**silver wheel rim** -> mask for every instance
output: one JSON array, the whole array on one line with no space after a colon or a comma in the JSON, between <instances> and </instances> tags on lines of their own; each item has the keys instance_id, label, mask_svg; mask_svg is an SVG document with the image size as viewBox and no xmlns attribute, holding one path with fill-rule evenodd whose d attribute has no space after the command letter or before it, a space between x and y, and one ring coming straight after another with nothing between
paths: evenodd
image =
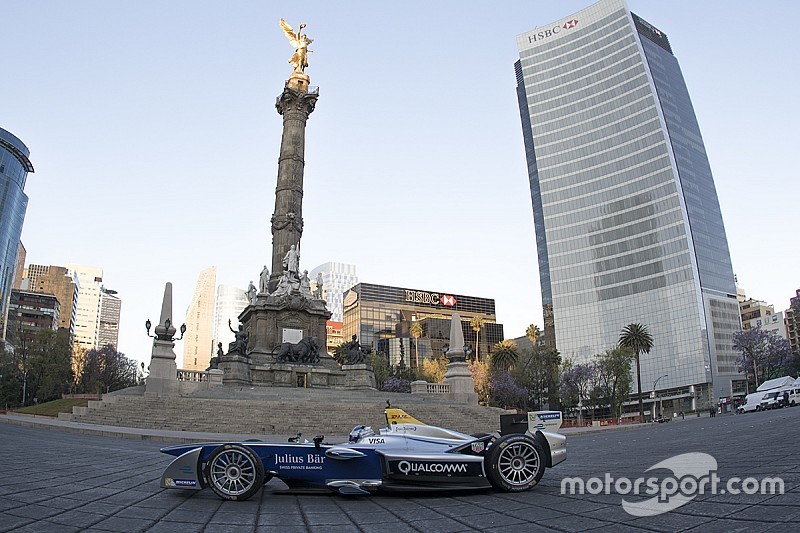
<instances>
[{"instance_id":1,"label":"silver wheel rim","mask_svg":"<svg viewBox=\"0 0 800 533\"><path fill-rule=\"evenodd\" d=\"M513 486L520 486L528 484L534 480L540 465L540 460L539 455L533 445L527 442L519 442L510 445L501 451L498 460L498 468L501 478L506 482Z\"/></svg>"},{"instance_id":2,"label":"silver wheel rim","mask_svg":"<svg viewBox=\"0 0 800 533\"><path fill-rule=\"evenodd\" d=\"M226 494L232 496L238 496L243 494L253 486L256 476L256 471L255 466L249 457L239 451L233 450L228 450L218 455L213 461L209 470L210 481L217 489Z\"/></svg>"}]
</instances>

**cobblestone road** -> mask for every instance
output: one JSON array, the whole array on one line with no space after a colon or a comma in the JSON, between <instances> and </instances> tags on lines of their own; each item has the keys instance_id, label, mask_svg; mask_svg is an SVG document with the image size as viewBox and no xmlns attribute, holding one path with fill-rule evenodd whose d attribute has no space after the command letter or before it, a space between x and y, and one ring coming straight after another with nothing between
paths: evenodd
<instances>
[{"instance_id":1,"label":"cobblestone road","mask_svg":"<svg viewBox=\"0 0 800 533\"><path fill-rule=\"evenodd\" d=\"M352 499L335 495L273 495L283 485L273 479L260 494L245 502L221 502L209 489L198 493L160 490L158 480L170 458L158 452L159 443L66 433L0 423L0 531L78 531L283 532L383 532L535 531L546 530L581 531L590 529L604 531L795 531L800 514L800 408L761 413L686 420L636 430L606 431L569 437L569 460L546 473L540 485L528 493L507 494L490 491L456 495L382 495ZM654 517L637 518L623 511L620 494L561 495L561 480L565 477L641 477L649 467L672 456L692 452L709 453L717 459L719 478L779 476L785 481L785 495L705 494L670 512Z\"/></svg>"}]
</instances>

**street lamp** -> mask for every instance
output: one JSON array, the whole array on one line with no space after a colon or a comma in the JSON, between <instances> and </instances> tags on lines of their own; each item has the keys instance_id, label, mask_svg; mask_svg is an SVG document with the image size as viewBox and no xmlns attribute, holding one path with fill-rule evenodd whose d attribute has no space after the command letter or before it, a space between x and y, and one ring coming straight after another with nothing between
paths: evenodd
<instances>
[{"instance_id":1,"label":"street lamp","mask_svg":"<svg viewBox=\"0 0 800 533\"><path fill-rule=\"evenodd\" d=\"M164 324L156 327L154 336L150 332L152 325L151 321L147 318L145 325L147 332L147 336L160 340L168 341L181 340L183 337L187 328L185 324L182 324L180 328L181 336L178 338L173 338L175 331L169 318L166 318Z\"/></svg>"},{"instance_id":2,"label":"street lamp","mask_svg":"<svg viewBox=\"0 0 800 533\"><path fill-rule=\"evenodd\" d=\"M663 378L665 378L669 376L666 374L659 377L654 381L653 386L653 399L652 418L654 422L655 420L656 402L656 386L659 381Z\"/></svg>"}]
</instances>

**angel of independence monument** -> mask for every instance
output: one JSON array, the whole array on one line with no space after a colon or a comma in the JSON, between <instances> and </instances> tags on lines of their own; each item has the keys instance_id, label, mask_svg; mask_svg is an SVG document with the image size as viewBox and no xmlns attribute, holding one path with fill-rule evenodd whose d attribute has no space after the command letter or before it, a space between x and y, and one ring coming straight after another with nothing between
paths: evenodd
<instances>
[{"instance_id":1,"label":"angel of independence monument","mask_svg":"<svg viewBox=\"0 0 800 533\"><path fill-rule=\"evenodd\" d=\"M364 363L356 342L345 365L340 368L325 352L326 340L326 323L331 317L320 290L315 294L311 292L307 271L300 269L300 244L303 228L302 208L306 125L319 97L317 88L310 87L310 78L304 71L308 65L307 56L312 41L302 31L306 24L301 24L296 32L281 18L280 25L295 50L289 62L294 68L276 102L276 109L283 118L283 129L279 159L274 213L271 218L272 245L271 275L265 264L257 291L251 283L250 303L239 316L240 326L235 331L236 341L230 345L227 353L219 353L219 368L224 371L223 383L283 386L320 387L375 388L375 379L371 368Z\"/></svg>"}]
</instances>

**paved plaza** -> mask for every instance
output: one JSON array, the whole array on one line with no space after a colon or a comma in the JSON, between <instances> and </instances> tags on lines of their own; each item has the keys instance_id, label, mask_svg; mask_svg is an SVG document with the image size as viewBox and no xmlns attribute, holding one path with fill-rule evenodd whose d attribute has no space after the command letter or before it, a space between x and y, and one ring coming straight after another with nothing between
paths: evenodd
<instances>
[{"instance_id":1,"label":"paved plaza","mask_svg":"<svg viewBox=\"0 0 800 533\"><path fill-rule=\"evenodd\" d=\"M284 486L273 479L262 492L245 502L222 502L208 489L201 492L166 491L159 488L159 477L171 458L157 451L162 443L73 433L0 423L0 453L3 459L0 480L0 531L73 531L286 532L394 532L525 531L681 531L796 531L800 510L800 407L763 413L694 418L638 429L597 431L569 437L567 462L547 471L540 485L530 492L512 494L490 491L462 494L414 495L382 495L354 498L335 495L277 495L272 492ZM642 477L650 466L673 456L693 452L710 453L717 461L719 478L780 476L785 482L785 495L703 494L675 510L658 516L637 518L623 511L620 494L561 495L561 480L565 477Z\"/></svg>"}]
</instances>

